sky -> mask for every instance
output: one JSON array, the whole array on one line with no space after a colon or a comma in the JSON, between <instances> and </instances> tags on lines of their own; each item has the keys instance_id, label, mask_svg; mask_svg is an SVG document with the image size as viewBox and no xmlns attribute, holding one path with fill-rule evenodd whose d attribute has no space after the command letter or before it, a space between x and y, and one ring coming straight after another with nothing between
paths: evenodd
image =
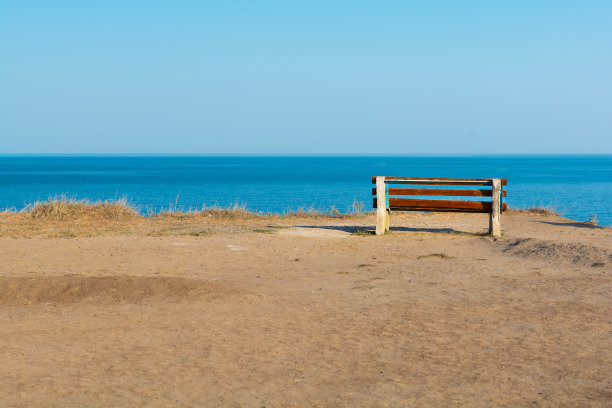
<instances>
[{"instance_id":1,"label":"sky","mask_svg":"<svg viewBox=\"0 0 612 408\"><path fill-rule=\"evenodd\" d=\"M612 1L470 1L230 1L138 1L0 0L0 154L391 154L612 154Z\"/></svg>"}]
</instances>

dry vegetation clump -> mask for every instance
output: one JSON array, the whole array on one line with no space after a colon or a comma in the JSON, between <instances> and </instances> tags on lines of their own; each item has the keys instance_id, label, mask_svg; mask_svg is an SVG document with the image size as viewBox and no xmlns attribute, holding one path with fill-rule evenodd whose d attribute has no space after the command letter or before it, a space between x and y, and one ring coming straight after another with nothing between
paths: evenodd
<instances>
[{"instance_id":1,"label":"dry vegetation clump","mask_svg":"<svg viewBox=\"0 0 612 408\"><path fill-rule=\"evenodd\" d=\"M272 214L273 217L286 218L319 218L336 217L340 217L343 215L333 206L328 210L323 210L317 209L312 206L308 208L302 206L296 210L292 209L286 209L283 213L279 214Z\"/></svg>"},{"instance_id":2,"label":"dry vegetation clump","mask_svg":"<svg viewBox=\"0 0 612 408\"><path fill-rule=\"evenodd\" d=\"M236 203L227 207L214 206L210 207L204 208L199 212L194 214L201 216L210 216L219 218L240 219L247 219L260 218L266 215L262 214L248 210L244 204Z\"/></svg>"},{"instance_id":3,"label":"dry vegetation clump","mask_svg":"<svg viewBox=\"0 0 612 408\"><path fill-rule=\"evenodd\" d=\"M126 220L132 218L144 218L139 213L139 209L125 199L92 202L87 200L79 200L62 195L58 197L51 198L47 201L27 205L22 211L8 210L0 212L1 215L13 214L17 213L28 219L46 221L57 221L90 218L101 220ZM301 207L296 210L289 209L281 213L255 212L248 209L245 204L235 203L226 207L216 206L204 207L200 210L184 209L172 205L168 208L155 211L147 208L146 217L153 220L183 220L204 217L210 217L230 219L298 218L347 218L371 214L371 211L365 211L363 202L354 202L349 210L343 214L332 205L328 210L317 209L313 206L307 208Z\"/></svg>"},{"instance_id":4,"label":"dry vegetation clump","mask_svg":"<svg viewBox=\"0 0 612 408\"><path fill-rule=\"evenodd\" d=\"M362 229L357 229L350 233L353 235L358 236L371 236L375 235L375 232L373 231L361 228Z\"/></svg>"},{"instance_id":5,"label":"dry vegetation clump","mask_svg":"<svg viewBox=\"0 0 612 408\"><path fill-rule=\"evenodd\" d=\"M596 214L595 214L593 215L592 215L591 219L585 222L587 224L597 227L599 226L599 221Z\"/></svg>"},{"instance_id":6,"label":"dry vegetation clump","mask_svg":"<svg viewBox=\"0 0 612 408\"><path fill-rule=\"evenodd\" d=\"M0 212L0 237L37 237L62 238L125 234L132 232L147 220L138 213L137 208L125 199L101 202L93 202L86 200L79 200L63 196L59 196L44 202L38 202L29 205L20 211L13 209Z\"/></svg>"},{"instance_id":7,"label":"dry vegetation clump","mask_svg":"<svg viewBox=\"0 0 612 408\"><path fill-rule=\"evenodd\" d=\"M516 212L537 214L544 215L552 215L563 216L564 211L560 210L557 205L546 205L544 206L536 206L520 208L508 208L508 212Z\"/></svg>"},{"instance_id":8,"label":"dry vegetation clump","mask_svg":"<svg viewBox=\"0 0 612 408\"><path fill-rule=\"evenodd\" d=\"M43 237L56 238L87 237L105 235L140 234L150 236L185 235L208 236L219 230L239 231L246 227L249 232L254 228L266 227L284 221L294 223L302 220L347 219L370 215L371 211L365 211L363 203L356 202L344 214L332 206L329 210L320 210L313 207L274 213L255 212L248 210L246 206L238 203L225 207L216 206L204 207L200 210L184 209L173 205L160 211L147 210L145 216L140 214L137 207L124 199L93 202L86 200L79 200L62 195L48 200L28 205L22 210L11 209L0 212L0 237Z\"/></svg>"},{"instance_id":9,"label":"dry vegetation clump","mask_svg":"<svg viewBox=\"0 0 612 408\"><path fill-rule=\"evenodd\" d=\"M313 206L307 207L301 207L296 210L292 209L287 209L281 213L259 212L250 211L244 204L239 203L235 203L227 207L214 206L208 207L204 207L200 210L183 210L174 206L162 210L157 212L151 211L147 211L147 216L152 219L171 219L178 220L191 219L201 217L211 217L224 219L241 220L267 219L306 218L348 218L371 214L371 211L366 211L363 202L354 202L351 207L347 212L343 213L332 206L327 210L318 209Z\"/></svg>"},{"instance_id":10,"label":"dry vegetation clump","mask_svg":"<svg viewBox=\"0 0 612 408\"><path fill-rule=\"evenodd\" d=\"M373 211L366 211L363 202L354 201L351 207L346 212L342 213L332 205L328 210L321 210L317 209L312 206L308 208L301 207L297 210L290 209L277 216L283 218L338 218L343 219L348 218L352 218L360 216L373 214Z\"/></svg>"},{"instance_id":11,"label":"dry vegetation clump","mask_svg":"<svg viewBox=\"0 0 612 408\"><path fill-rule=\"evenodd\" d=\"M191 210L193 209L184 210L173 207L167 209L163 209L159 212L147 211L147 217L153 221L175 221L190 220L194 221L198 219L209 217L215 219L244 220L252 220L266 217L266 214L249 211L245 205L236 203L227 207L214 206L210 207L204 207L200 210Z\"/></svg>"},{"instance_id":12,"label":"dry vegetation clump","mask_svg":"<svg viewBox=\"0 0 612 408\"><path fill-rule=\"evenodd\" d=\"M141 218L136 207L131 204L125 199L121 199L112 201L94 202L61 196L52 198L45 202L37 202L24 208L20 212L23 217L27 219L46 221L58 221L82 219L90 219L118 221L122 221L137 218Z\"/></svg>"}]
</instances>

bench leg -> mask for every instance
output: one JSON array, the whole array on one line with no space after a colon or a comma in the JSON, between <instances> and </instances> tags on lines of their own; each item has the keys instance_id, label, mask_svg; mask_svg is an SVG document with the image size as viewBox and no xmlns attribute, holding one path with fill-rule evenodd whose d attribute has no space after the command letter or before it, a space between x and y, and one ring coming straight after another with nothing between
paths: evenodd
<instances>
[{"instance_id":1,"label":"bench leg","mask_svg":"<svg viewBox=\"0 0 612 408\"><path fill-rule=\"evenodd\" d=\"M501 195L500 197L501 189L501 179L492 179L492 203L489 224L489 233L494 237L501 237Z\"/></svg>"},{"instance_id":2,"label":"bench leg","mask_svg":"<svg viewBox=\"0 0 612 408\"><path fill-rule=\"evenodd\" d=\"M389 232L390 226L389 227L390 219L390 210L386 210L385 219L385 232Z\"/></svg>"},{"instance_id":3,"label":"bench leg","mask_svg":"<svg viewBox=\"0 0 612 408\"><path fill-rule=\"evenodd\" d=\"M385 215L386 211L383 206L382 210L381 208L377 208L377 218L376 231L376 235L383 235L386 231L385 227L386 221L386 217Z\"/></svg>"},{"instance_id":4,"label":"bench leg","mask_svg":"<svg viewBox=\"0 0 612 408\"><path fill-rule=\"evenodd\" d=\"M388 225L388 221L386 201L385 181L385 177L376 177L376 184L377 206L377 216L376 235L383 235L387 229Z\"/></svg>"}]
</instances>

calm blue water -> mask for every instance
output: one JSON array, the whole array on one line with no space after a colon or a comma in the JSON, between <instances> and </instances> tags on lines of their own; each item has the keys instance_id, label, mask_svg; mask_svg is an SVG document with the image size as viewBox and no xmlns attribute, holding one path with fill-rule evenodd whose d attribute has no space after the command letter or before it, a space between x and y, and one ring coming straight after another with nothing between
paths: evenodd
<instances>
[{"instance_id":1,"label":"calm blue water","mask_svg":"<svg viewBox=\"0 0 612 408\"><path fill-rule=\"evenodd\" d=\"M486 178L508 178L508 205L516 207L554 205L572 219L585 220L596 214L602 225L612 225L612 156L499 156L477 157L196 157L174 156L0 156L0 208L22 209L26 204L64 194L80 199L101 200L125 197L142 208L143 213L149 210L158 211L176 203L184 209L215 205L226 206L236 202L244 203L250 210L275 212L313 206L318 209L328 209L333 205L342 212L349 209L354 200L361 201L371 210L371 175L431 177Z\"/></svg>"}]
</instances>

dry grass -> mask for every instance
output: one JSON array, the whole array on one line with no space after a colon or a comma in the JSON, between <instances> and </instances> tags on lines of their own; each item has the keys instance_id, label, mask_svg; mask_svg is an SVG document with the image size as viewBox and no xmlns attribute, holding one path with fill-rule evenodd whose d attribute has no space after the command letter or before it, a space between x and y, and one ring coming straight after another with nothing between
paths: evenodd
<instances>
[{"instance_id":1,"label":"dry grass","mask_svg":"<svg viewBox=\"0 0 612 408\"><path fill-rule=\"evenodd\" d=\"M138 208L125 199L92 202L87 200L80 200L62 195L43 202L38 202L28 205L22 211L8 210L0 213L0 237L34 237L65 238L129 233L146 219L138 213Z\"/></svg>"},{"instance_id":2,"label":"dry grass","mask_svg":"<svg viewBox=\"0 0 612 408\"><path fill-rule=\"evenodd\" d=\"M263 216L263 214L249 211L245 205L236 203L227 207L211 206L213 207L204 207L200 210L183 210L176 207L171 207L167 209L163 209L158 212L147 211L147 216L152 219L175 219L179 220L196 218L201 217L210 217L236 219L238 218L247 219L257 218Z\"/></svg>"},{"instance_id":3,"label":"dry grass","mask_svg":"<svg viewBox=\"0 0 612 408\"><path fill-rule=\"evenodd\" d=\"M28 206L19 212L24 218L28 219L44 221L54 220L58 221L69 220L74 220L88 218L110 221L127 220L141 217L138 212L137 208L125 199L121 199L112 201L97 202L93 202L86 200L78 200L64 196L52 198L45 202L37 202Z\"/></svg>"},{"instance_id":4,"label":"dry grass","mask_svg":"<svg viewBox=\"0 0 612 408\"><path fill-rule=\"evenodd\" d=\"M147 211L148 218L160 218L185 219L201 217L210 217L232 219L280 219L303 218L349 218L357 216L367 215L373 213L372 211L366 211L363 203L355 201L345 214L341 212L333 206L326 210L317 209L313 206L307 207L301 207L296 210L292 209L287 209L281 213L259 212L250 211L244 204L238 203L233 204L227 207L214 206L208 207L204 207L200 210L183 210L175 206L171 206L167 209L163 209L159 212Z\"/></svg>"},{"instance_id":5,"label":"dry grass","mask_svg":"<svg viewBox=\"0 0 612 408\"><path fill-rule=\"evenodd\" d=\"M273 229L254 229L251 231L258 233L270 234L275 232L275 230Z\"/></svg>"},{"instance_id":6,"label":"dry grass","mask_svg":"<svg viewBox=\"0 0 612 408\"><path fill-rule=\"evenodd\" d=\"M354 202L347 213L342 213L333 206L326 210L317 209L312 206L308 208L302 206L296 210L288 209L281 213L254 212L248 209L244 204L236 203L226 207L215 206L204 207L200 210L183 209L174 205L156 212L148 208L145 216L140 215L139 208L124 198L116 200L110 200L93 202L86 200L80 200L62 195L45 201L27 205L23 210L8 209L0 212L0 216L18 215L26 219L46 221L57 221L81 219L86 218L108 220L126 220L134 218L167 219L181 220L203 217L209 217L235 219L290 218L348 218L372 213L364 210L363 202Z\"/></svg>"},{"instance_id":7,"label":"dry grass","mask_svg":"<svg viewBox=\"0 0 612 408\"><path fill-rule=\"evenodd\" d=\"M523 212L544 215L553 215L562 216L566 212L559 209L558 205L546 205L544 206L536 206L520 208L508 208L508 211L513 212Z\"/></svg>"},{"instance_id":8,"label":"dry grass","mask_svg":"<svg viewBox=\"0 0 612 408\"><path fill-rule=\"evenodd\" d=\"M508 211L513 212L525 213L529 213L543 215L552 215L559 216L563 217L567 210L560 210L557 205L548 205L546 206L537 206L521 208L509 208ZM597 219L597 215L592 215L588 221L583 222L594 227L602 228L599 225L599 220Z\"/></svg>"},{"instance_id":9,"label":"dry grass","mask_svg":"<svg viewBox=\"0 0 612 408\"><path fill-rule=\"evenodd\" d=\"M592 225L596 227L600 226L599 225L599 220L598 220L596 215L593 215L589 221L586 221L587 224Z\"/></svg>"},{"instance_id":10,"label":"dry grass","mask_svg":"<svg viewBox=\"0 0 612 408\"><path fill-rule=\"evenodd\" d=\"M375 235L375 232L373 231L368 230L364 229L357 229L351 233L352 235L361 236L371 236Z\"/></svg>"},{"instance_id":11,"label":"dry grass","mask_svg":"<svg viewBox=\"0 0 612 408\"><path fill-rule=\"evenodd\" d=\"M244 204L237 203L226 207L215 206L203 208L199 210L185 210L172 204L166 209L156 212L147 209L146 215L141 215L138 207L124 199L93 202L86 200L79 200L62 195L43 202L37 202L27 206L21 212L14 209L0 212L0 237L32 237L67 238L106 235L142 234L151 236L182 235L207 236L215 232L209 228L217 229L230 228L237 231L243 229L250 231L284 221L306 219L312 220L333 218L340 219L360 217L371 213L364 210L363 203L355 202L345 214L332 207L328 210L320 210L313 207L294 210L287 210L282 213L266 213L249 211Z\"/></svg>"}]
</instances>

